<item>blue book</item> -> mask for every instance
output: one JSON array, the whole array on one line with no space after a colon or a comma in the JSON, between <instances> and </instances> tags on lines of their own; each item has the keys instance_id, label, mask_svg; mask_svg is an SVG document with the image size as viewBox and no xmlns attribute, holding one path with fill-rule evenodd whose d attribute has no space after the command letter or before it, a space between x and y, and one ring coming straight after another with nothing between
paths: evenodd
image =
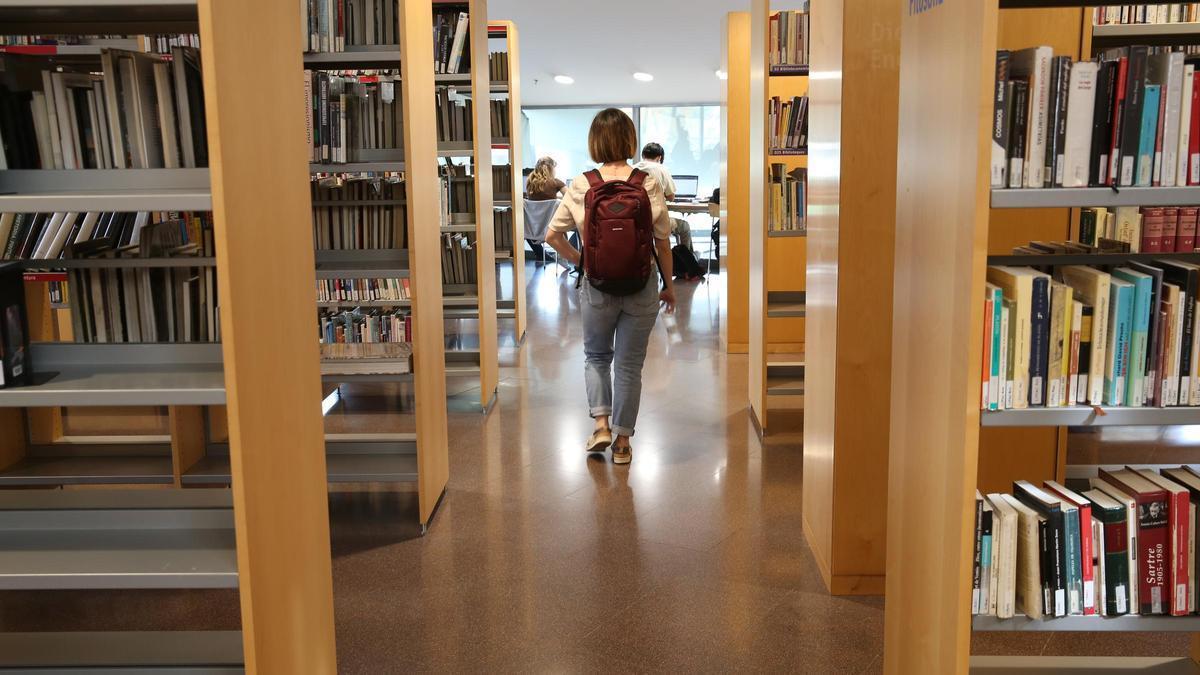
<instances>
[{"instance_id":1,"label":"blue book","mask_svg":"<svg viewBox=\"0 0 1200 675\"><path fill-rule=\"evenodd\" d=\"M1144 93L1136 174L1135 186L1151 186L1156 145L1157 128L1159 113L1160 85L1146 84Z\"/></svg>"},{"instance_id":2,"label":"blue book","mask_svg":"<svg viewBox=\"0 0 1200 675\"><path fill-rule=\"evenodd\" d=\"M1000 408L1000 402L1003 397L1002 392L1003 388L1002 384L1003 375L1000 371L1001 365L1001 339L1007 339L1006 335L1002 335L1002 323L1003 293L1001 288L989 284L988 289L991 293L994 307L993 314L991 357L989 384L989 399L988 406L990 410L996 410Z\"/></svg>"},{"instance_id":3,"label":"blue book","mask_svg":"<svg viewBox=\"0 0 1200 675\"><path fill-rule=\"evenodd\" d=\"M1039 273L1033 277L1031 311L1030 366L1029 406L1046 406L1046 397L1047 373L1049 357L1050 307L1050 276Z\"/></svg>"},{"instance_id":4,"label":"blue book","mask_svg":"<svg viewBox=\"0 0 1200 675\"><path fill-rule=\"evenodd\" d=\"M1147 351L1149 347L1150 321L1152 306L1154 279L1148 275L1123 266L1112 271L1113 276L1134 284L1134 294L1128 376L1125 397L1125 406L1140 407L1144 405L1146 392L1144 379L1147 375Z\"/></svg>"},{"instance_id":5,"label":"blue book","mask_svg":"<svg viewBox=\"0 0 1200 675\"><path fill-rule=\"evenodd\" d=\"M1123 405L1129 364L1134 298L1134 285L1113 276L1110 281L1109 324L1109 331L1105 369L1105 404L1116 406Z\"/></svg>"}]
</instances>

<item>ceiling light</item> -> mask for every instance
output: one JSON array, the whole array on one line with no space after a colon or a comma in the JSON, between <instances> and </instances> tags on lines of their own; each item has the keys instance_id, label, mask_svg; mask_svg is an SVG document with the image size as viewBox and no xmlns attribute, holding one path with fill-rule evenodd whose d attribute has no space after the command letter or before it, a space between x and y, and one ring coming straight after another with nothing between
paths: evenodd
<instances>
[{"instance_id":1,"label":"ceiling light","mask_svg":"<svg viewBox=\"0 0 1200 675\"><path fill-rule=\"evenodd\" d=\"M729 74L725 71L718 68L715 72L716 77L721 80L727 80Z\"/></svg>"},{"instance_id":2,"label":"ceiling light","mask_svg":"<svg viewBox=\"0 0 1200 675\"><path fill-rule=\"evenodd\" d=\"M575 82L574 78L567 75L555 75L554 79L557 83L565 85L570 85Z\"/></svg>"},{"instance_id":3,"label":"ceiling light","mask_svg":"<svg viewBox=\"0 0 1200 675\"><path fill-rule=\"evenodd\" d=\"M653 75L648 73L642 72L637 72L633 73L634 80L635 79L642 82L649 82L654 79Z\"/></svg>"}]
</instances>

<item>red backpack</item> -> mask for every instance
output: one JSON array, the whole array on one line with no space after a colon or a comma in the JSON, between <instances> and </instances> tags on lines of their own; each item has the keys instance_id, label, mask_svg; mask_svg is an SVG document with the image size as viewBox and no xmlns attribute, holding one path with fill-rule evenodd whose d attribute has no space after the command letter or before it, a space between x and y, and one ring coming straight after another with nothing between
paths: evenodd
<instances>
[{"instance_id":1,"label":"red backpack","mask_svg":"<svg viewBox=\"0 0 1200 675\"><path fill-rule=\"evenodd\" d=\"M651 259L658 260L654 245L653 220L649 196L643 186L646 173L635 168L626 180L605 181L597 170L585 172L590 186L585 196L585 238L582 256L583 270L590 284L603 292L620 296L635 294L644 288L652 275Z\"/></svg>"}]
</instances>

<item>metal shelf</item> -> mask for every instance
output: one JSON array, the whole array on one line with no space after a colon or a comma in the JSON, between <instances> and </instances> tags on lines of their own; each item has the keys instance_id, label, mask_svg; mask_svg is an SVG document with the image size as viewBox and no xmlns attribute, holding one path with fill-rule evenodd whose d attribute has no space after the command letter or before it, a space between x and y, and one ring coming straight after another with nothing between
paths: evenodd
<instances>
[{"instance_id":1,"label":"metal shelf","mask_svg":"<svg viewBox=\"0 0 1200 675\"><path fill-rule=\"evenodd\" d=\"M805 316L805 291L768 291L767 296L766 310L768 318L801 318Z\"/></svg>"},{"instance_id":2,"label":"metal shelf","mask_svg":"<svg viewBox=\"0 0 1200 675\"><path fill-rule=\"evenodd\" d=\"M798 378L792 377L775 377L768 374L767 383L767 396L804 396L804 380L802 376Z\"/></svg>"},{"instance_id":3,"label":"metal shelf","mask_svg":"<svg viewBox=\"0 0 1200 675\"><path fill-rule=\"evenodd\" d=\"M403 300L387 300L365 301L341 301L317 302L317 308L329 308L333 309L340 308L373 307L379 308L402 307L411 305L411 299Z\"/></svg>"},{"instance_id":4,"label":"metal shelf","mask_svg":"<svg viewBox=\"0 0 1200 675\"><path fill-rule=\"evenodd\" d=\"M471 77L470 73L457 73L455 74L435 74L434 78L435 84L442 85L453 85L457 84L466 85L471 85Z\"/></svg>"},{"instance_id":5,"label":"metal shelf","mask_svg":"<svg viewBox=\"0 0 1200 675\"><path fill-rule=\"evenodd\" d=\"M382 172L403 172L405 168L405 161L364 161L362 162L334 163L310 163L310 173L359 173Z\"/></svg>"},{"instance_id":6,"label":"metal shelf","mask_svg":"<svg viewBox=\"0 0 1200 675\"><path fill-rule=\"evenodd\" d=\"M1200 22L1177 22L1161 24L1106 24L1093 26L1092 39L1095 46L1113 46L1127 44L1195 44L1200 38Z\"/></svg>"},{"instance_id":7,"label":"metal shelf","mask_svg":"<svg viewBox=\"0 0 1200 675\"><path fill-rule=\"evenodd\" d=\"M7 34L18 35L50 34L55 35L79 34L84 35L120 34L193 33L198 31L197 0L4 0L0 5L0 22Z\"/></svg>"},{"instance_id":8,"label":"metal shelf","mask_svg":"<svg viewBox=\"0 0 1200 675\"><path fill-rule=\"evenodd\" d=\"M978 656L970 656L970 675L1028 675L1032 673L1039 675L1093 675L1100 672L1106 675L1115 675L1122 673L1145 675L1195 675L1200 673L1200 667L1191 658L1181 657L1061 656Z\"/></svg>"},{"instance_id":9,"label":"metal shelf","mask_svg":"<svg viewBox=\"0 0 1200 675\"><path fill-rule=\"evenodd\" d=\"M324 263L318 264L315 277L319 279L364 278L406 278L410 276L406 264L401 268L400 263L390 264L384 262L363 261L359 262Z\"/></svg>"},{"instance_id":10,"label":"metal shelf","mask_svg":"<svg viewBox=\"0 0 1200 675\"><path fill-rule=\"evenodd\" d=\"M1114 253L1092 254L1057 254L1035 255L1020 254L988 256L987 265L1020 266L1079 265L1118 265L1137 261L1148 262L1158 260L1180 260L1200 263L1200 252L1183 253L1173 252L1169 253Z\"/></svg>"},{"instance_id":11,"label":"metal shelf","mask_svg":"<svg viewBox=\"0 0 1200 675\"><path fill-rule=\"evenodd\" d=\"M1155 615L1126 615L1110 617L1096 616L1070 616L1042 619L1031 619L1023 614L1007 619L981 615L972 617L972 630L993 632L1002 631L1081 632L1125 631L1132 632L1200 632L1200 616L1195 615L1183 616Z\"/></svg>"},{"instance_id":12,"label":"metal shelf","mask_svg":"<svg viewBox=\"0 0 1200 675\"><path fill-rule=\"evenodd\" d=\"M777 148L769 150L768 155L773 157L792 156L808 156L807 147L802 148Z\"/></svg>"},{"instance_id":13,"label":"metal shelf","mask_svg":"<svg viewBox=\"0 0 1200 675\"><path fill-rule=\"evenodd\" d=\"M1183 206L1200 204L1200 187L1123 187L1116 191L1107 187L1023 189L991 189L990 208L1028 208L1150 206Z\"/></svg>"},{"instance_id":14,"label":"metal shelf","mask_svg":"<svg viewBox=\"0 0 1200 675\"><path fill-rule=\"evenodd\" d=\"M807 237L807 230L767 230L767 237L771 238L792 237Z\"/></svg>"},{"instance_id":15,"label":"metal shelf","mask_svg":"<svg viewBox=\"0 0 1200 675\"><path fill-rule=\"evenodd\" d=\"M0 212L107 211L204 211L212 209L208 168L194 169L91 169L69 170L14 170L0 171Z\"/></svg>"},{"instance_id":16,"label":"metal shelf","mask_svg":"<svg viewBox=\"0 0 1200 675\"><path fill-rule=\"evenodd\" d=\"M15 487L73 485L173 485L173 468L168 446L166 455L44 456L28 456L14 465L0 472L0 487Z\"/></svg>"},{"instance_id":17,"label":"metal shelf","mask_svg":"<svg viewBox=\"0 0 1200 675\"><path fill-rule=\"evenodd\" d=\"M468 224L459 224L443 225L439 228L441 233L477 233L477 226L474 222Z\"/></svg>"},{"instance_id":18,"label":"metal shelf","mask_svg":"<svg viewBox=\"0 0 1200 675\"><path fill-rule=\"evenodd\" d=\"M511 260L513 257L512 251L508 250L498 250L494 252L494 257L497 262Z\"/></svg>"},{"instance_id":19,"label":"metal shelf","mask_svg":"<svg viewBox=\"0 0 1200 675\"><path fill-rule=\"evenodd\" d=\"M1200 424L1200 407L1101 407L1105 415L1098 415L1092 407L1075 406L1071 407L1048 408L1040 407L1015 410L991 411L980 411L980 425L986 427L1084 426L1155 426Z\"/></svg>"},{"instance_id":20,"label":"metal shelf","mask_svg":"<svg viewBox=\"0 0 1200 675\"><path fill-rule=\"evenodd\" d=\"M231 675L243 672L244 663L241 631L164 631L48 632L0 632L0 670L18 669L22 672L53 673L144 672L208 673L214 675Z\"/></svg>"},{"instance_id":21,"label":"metal shelf","mask_svg":"<svg viewBox=\"0 0 1200 675\"><path fill-rule=\"evenodd\" d=\"M338 69L342 68L359 69L382 69L390 67L399 68L401 61L401 53L398 45L348 45L345 51L337 52L310 52L303 55L303 64L323 69Z\"/></svg>"},{"instance_id":22,"label":"metal shelf","mask_svg":"<svg viewBox=\"0 0 1200 675\"><path fill-rule=\"evenodd\" d=\"M315 200L311 202L313 207L331 207L354 206L387 206L404 205L408 203L406 199L367 199L363 200Z\"/></svg>"},{"instance_id":23,"label":"metal shelf","mask_svg":"<svg viewBox=\"0 0 1200 675\"><path fill-rule=\"evenodd\" d=\"M330 483L354 483L377 482L404 483L416 482L418 478L417 458L415 454L403 454L375 452L361 453L328 453L326 460L327 476ZM184 484L228 485L231 481L229 456L215 456L209 455L197 462L182 478Z\"/></svg>"},{"instance_id":24,"label":"metal shelf","mask_svg":"<svg viewBox=\"0 0 1200 675\"><path fill-rule=\"evenodd\" d=\"M0 407L222 405L226 402L220 344L108 344L36 343L31 346L35 385L0 389Z\"/></svg>"},{"instance_id":25,"label":"metal shelf","mask_svg":"<svg viewBox=\"0 0 1200 675\"><path fill-rule=\"evenodd\" d=\"M180 268L215 267L215 257L196 257L180 256L169 258L145 258L129 257L107 258L26 259L17 261L23 269L32 270L57 269L146 268Z\"/></svg>"},{"instance_id":26,"label":"metal shelf","mask_svg":"<svg viewBox=\"0 0 1200 675\"><path fill-rule=\"evenodd\" d=\"M802 76L807 77L809 74L809 65L773 65L768 68L769 76L773 77Z\"/></svg>"},{"instance_id":27,"label":"metal shelf","mask_svg":"<svg viewBox=\"0 0 1200 675\"><path fill-rule=\"evenodd\" d=\"M438 148L437 153L438 157L458 157L471 156L475 153L474 141L461 141L447 142L443 141L438 143Z\"/></svg>"},{"instance_id":28,"label":"metal shelf","mask_svg":"<svg viewBox=\"0 0 1200 675\"><path fill-rule=\"evenodd\" d=\"M238 585L237 563L231 499L227 491L106 490L102 491L0 491L0 590L89 589L232 588Z\"/></svg>"}]
</instances>

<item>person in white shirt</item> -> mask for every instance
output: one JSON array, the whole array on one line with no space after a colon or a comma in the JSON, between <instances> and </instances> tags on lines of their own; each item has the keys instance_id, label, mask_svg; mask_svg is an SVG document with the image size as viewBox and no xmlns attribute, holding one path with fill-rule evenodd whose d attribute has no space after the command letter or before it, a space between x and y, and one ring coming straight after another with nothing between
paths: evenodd
<instances>
[{"instance_id":1,"label":"person in white shirt","mask_svg":"<svg viewBox=\"0 0 1200 675\"><path fill-rule=\"evenodd\" d=\"M668 203L675 198L675 184L669 170L664 166L665 152L662 146L655 142L648 142L641 151L642 160L635 165L636 168L645 172L652 176L663 189ZM685 245L687 249L692 250L690 227L685 219L671 217L672 226L671 231L677 238L678 242Z\"/></svg>"}]
</instances>

